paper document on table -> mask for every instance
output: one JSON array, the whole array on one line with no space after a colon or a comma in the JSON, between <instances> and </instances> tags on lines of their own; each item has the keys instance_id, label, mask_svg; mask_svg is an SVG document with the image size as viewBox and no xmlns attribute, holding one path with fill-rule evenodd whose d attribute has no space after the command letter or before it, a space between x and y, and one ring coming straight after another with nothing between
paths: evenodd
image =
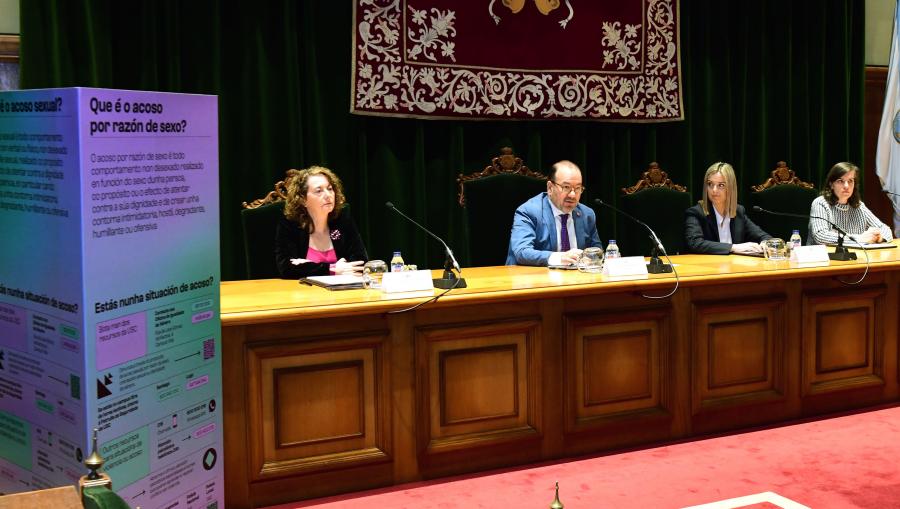
<instances>
[{"instance_id":1,"label":"paper document on table","mask_svg":"<svg viewBox=\"0 0 900 509\"><path fill-rule=\"evenodd\" d=\"M322 287L331 290L363 289L364 287L362 276L350 275L332 275L330 276L312 276L300 279L300 282L303 283Z\"/></svg>"}]
</instances>

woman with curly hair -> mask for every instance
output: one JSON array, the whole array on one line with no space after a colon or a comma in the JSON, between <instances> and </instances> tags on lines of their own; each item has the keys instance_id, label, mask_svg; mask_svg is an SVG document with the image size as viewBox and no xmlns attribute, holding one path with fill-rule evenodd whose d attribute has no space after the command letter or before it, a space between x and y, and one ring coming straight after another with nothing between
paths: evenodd
<instances>
[{"instance_id":1,"label":"woman with curly hair","mask_svg":"<svg viewBox=\"0 0 900 509\"><path fill-rule=\"evenodd\" d=\"M340 214L346 202L341 181L331 170L317 165L303 170L289 170L288 174L292 177L288 189L284 212L284 217L277 224L275 253L277 267L282 278L299 278L317 275L328 275L361 274L363 264L367 259L367 253L354 223L348 214Z\"/></svg>"}]
</instances>

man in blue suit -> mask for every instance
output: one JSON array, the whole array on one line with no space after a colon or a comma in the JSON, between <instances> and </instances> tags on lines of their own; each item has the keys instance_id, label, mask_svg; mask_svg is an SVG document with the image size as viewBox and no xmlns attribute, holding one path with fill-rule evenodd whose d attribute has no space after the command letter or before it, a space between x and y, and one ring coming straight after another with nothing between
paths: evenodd
<instances>
[{"instance_id":1,"label":"man in blue suit","mask_svg":"<svg viewBox=\"0 0 900 509\"><path fill-rule=\"evenodd\" d=\"M564 160L554 164L549 175L546 192L533 197L519 207L515 212L506 264L541 266L575 264L584 247L602 247L596 227L596 216L592 209L579 203L584 189L581 172L574 163Z\"/></svg>"}]
</instances>

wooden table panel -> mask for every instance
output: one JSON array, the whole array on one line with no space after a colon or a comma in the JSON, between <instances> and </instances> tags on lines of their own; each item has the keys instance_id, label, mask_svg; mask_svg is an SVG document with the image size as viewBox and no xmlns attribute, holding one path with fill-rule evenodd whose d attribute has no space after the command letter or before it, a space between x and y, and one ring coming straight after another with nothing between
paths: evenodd
<instances>
[{"instance_id":1,"label":"wooden table panel","mask_svg":"<svg viewBox=\"0 0 900 509\"><path fill-rule=\"evenodd\" d=\"M804 394L817 394L867 386L879 386L885 383L883 371L885 343L888 339L884 337L882 330L884 325L884 301L887 291L882 285L835 294L831 292L807 294L804 299L805 325L803 347L804 362L803 379Z\"/></svg>"},{"instance_id":2,"label":"wooden table panel","mask_svg":"<svg viewBox=\"0 0 900 509\"><path fill-rule=\"evenodd\" d=\"M786 371L784 349L786 333L784 315L786 297L782 294L775 294L751 299L698 302L694 306L694 395L693 408L695 413L714 408L731 405L744 405L753 402L781 400L785 392L784 375Z\"/></svg>"},{"instance_id":3,"label":"wooden table panel","mask_svg":"<svg viewBox=\"0 0 900 509\"><path fill-rule=\"evenodd\" d=\"M688 255L672 257L678 276L678 291L669 298L653 300L676 287L676 274L651 275L643 280L615 280L602 275L533 267L487 267L464 269L469 288L456 290L412 312L391 314L424 300L422 296L385 295L373 290L329 291L281 279L222 283L226 506L240 509L460 473L627 447L894 401L900 397L897 336L900 301L900 248L869 252L869 273L861 284L849 285L866 271L864 253L858 261L833 262L823 267L801 267L749 257Z\"/></svg>"}]
</instances>

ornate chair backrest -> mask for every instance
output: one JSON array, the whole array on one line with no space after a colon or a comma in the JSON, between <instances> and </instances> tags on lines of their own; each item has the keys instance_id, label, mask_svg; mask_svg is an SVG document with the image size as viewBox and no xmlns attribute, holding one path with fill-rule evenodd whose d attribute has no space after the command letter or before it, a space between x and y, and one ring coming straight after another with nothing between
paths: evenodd
<instances>
[{"instance_id":1,"label":"ornate chair backrest","mask_svg":"<svg viewBox=\"0 0 900 509\"><path fill-rule=\"evenodd\" d=\"M684 211L691 206L691 195L685 187L674 183L656 162L651 162L638 181L632 186L621 189L622 197L622 209L649 225L658 235L668 254L676 254L683 251L684 242L683 223ZM619 220L621 235L620 248L625 254L647 256L653 248L647 233L640 226Z\"/></svg>"},{"instance_id":2,"label":"ornate chair backrest","mask_svg":"<svg viewBox=\"0 0 900 509\"><path fill-rule=\"evenodd\" d=\"M297 170L290 169L286 171L285 178L275 183L273 190L263 197L249 202L242 202L241 220L244 243L247 277L249 279L278 278L278 273L274 253L276 225L283 214L288 188Z\"/></svg>"},{"instance_id":3,"label":"ornate chair backrest","mask_svg":"<svg viewBox=\"0 0 900 509\"><path fill-rule=\"evenodd\" d=\"M512 224L515 211L520 205L532 197L546 190L546 175L529 169L521 159L515 156L511 148L503 147L499 156L493 158L490 165L483 170L468 175L460 174L457 179L458 189L458 202L465 210L469 252L469 266L486 266L501 265L505 263Z\"/></svg>"},{"instance_id":4,"label":"ornate chair backrest","mask_svg":"<svg viewBox=\"0 0 900 509\"><path fill-rule=\"evenodd\" d=\"M786 217L757 212L752 208L756 206L775 212L783 212L807 216L810 211L812 201L819 195L813 184L804 181L797 177L794 171L783 161L779 161L769 177L762 184L751 186L752 192L749 201L748 213L751 219L761 228L772 236L788 240L793 230L799 230L802 239L806 240L808 233L808 219Z\"/></svg>"}]
</instances>

